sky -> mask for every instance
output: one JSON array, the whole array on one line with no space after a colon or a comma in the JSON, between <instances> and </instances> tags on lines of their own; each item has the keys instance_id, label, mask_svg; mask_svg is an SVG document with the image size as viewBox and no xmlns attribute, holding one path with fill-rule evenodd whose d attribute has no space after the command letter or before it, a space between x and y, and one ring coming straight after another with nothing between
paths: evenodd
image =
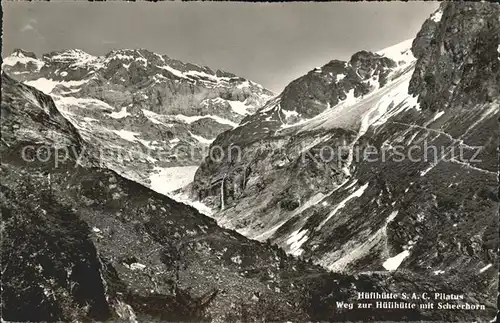
<instances>
[{"instance_id":1,"label":"sky","mask_svg":"<svg viewBox=\"0 0 500 323\"><path fill-rule=\"evenodd\" d=\"M414 37L425 20L438 7L439 3L418 1L402 2L272 3L157 2L81 2L77 1L41 2L2 2L4 16L2 57L7 56L13 49L18 48L34 52L38 55L56 50L78 48L94 55L103 55L113 49L126 48L144 48L186 62L209 66L213 70L222 69L257 82L278 93L291 81L313 69L333 59L347 60L354 53L362 49L376 51Z\"/></svg>"}]
</instances>

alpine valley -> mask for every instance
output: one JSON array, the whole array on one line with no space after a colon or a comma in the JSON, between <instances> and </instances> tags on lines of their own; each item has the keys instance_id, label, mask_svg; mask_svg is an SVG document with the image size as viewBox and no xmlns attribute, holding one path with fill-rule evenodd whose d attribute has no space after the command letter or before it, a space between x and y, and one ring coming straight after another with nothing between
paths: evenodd
<instances>
[{"instance_id":1,"label":"alpine valley","mask_svg":"<svg viewBox=\"0 0 500 323\"><path fill-rule=\"evenodd\" d=\"M414 38L377 52L359 51L347 61L332 60L291 82L277 95L258 84L230 73L184 62L142 49L115 50L99 58L75 49L44 54L41 58L30 52L19 49L3 59L1 85L2 320L9 321L213 321L217 322L396 321L482 322L495 321L498 284L498 116L500 100L500 5L486 2L442 2ZM359 296L376 294L457 295L453 297L395 299L398 306L358 308ZM357 153L373 147L385 157L371 160ZM429 300L455 307L452 311L428 307ZM425 158L435 146L435 158ZM397 159L402 154L414 159Z\"/></svg>"},{"instance_id":2,"label":"alpine valley","mask_svg":"<svg viewBox=\"0 0 500 323\"><path fill-rule=\"evenodd\" d=\"M3 70L14 78L36 88L52 97L60 112L77 128L80 135L98 151L105 166L143 184L157 189L163 194L182 187L192 181L196 169L206 153L206 149L219 133L237 126L244 117L260 108L274 93L253 82L224 71L213 71L209 68L183 62L142 49L134 50L114 50L102 57L95 57L77 49L49 53L37 58L33 53L18 49L3 60Z\"/></svg>"}]
</instances>

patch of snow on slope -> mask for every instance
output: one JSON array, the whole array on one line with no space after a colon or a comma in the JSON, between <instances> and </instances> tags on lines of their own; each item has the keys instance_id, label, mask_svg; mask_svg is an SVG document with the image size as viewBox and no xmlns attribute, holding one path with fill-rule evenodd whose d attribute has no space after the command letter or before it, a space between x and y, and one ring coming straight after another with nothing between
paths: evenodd
<instances>
[{"instance_id":1,"label":"patch of snow on slope","mask_svg":"<svg viewBox=\"0 0 500 323\"><path fill-rule=\"evenodd\" d=\"M128 110L126 109L128 108L124 107L118 112L112 112L110 115L111 118L120 119L132 115L126 111Z\"/></svg>"},{"instance_id":2,"label":"patch of snow on slope","mask_svg":"<svg viewBox=\"0 0 500 323\"><path fill-rule=\"evenodd\" d=\"M361 241L350 241L345 245L343 249L332 253L323 258L320 263L331 271L344 272L346 266L351 263L370 253L371 250L381 241L387 237L387 225L394 220L398 213L398 210L394 210L388 217L382 227L366 239Z\"/></svg>"},{"instance_id":3,"label":"patch of snow on slope","mask_svg":"<svg viewBox=\"0 0 500 323\"><path fill-rule=\"evenodd\" d=\"M438 112L437 112L429 122L424 125L424 127L437 120L443 115L444 115L445 111L440 111Z\"/></svg>"},{"instance_id":4,"label":"patch of snow on slope","mask_svg":"<svg viewBox=\"0 0 500 323\"><path fill-rule=\"evenodd\" d=\"M150 177L151 189L159 193L166 195L168 193L183 187L187 185L193 181L198 166L182 166L180 167L169 167L165 168L159 167L155 167L154 172Z\"/></svg>"},{"instance_id":5,"label":"patch of snow on slope","mask_svg":"<svg viewBox=\"0 0 500 323\"><path fill-rule=\"evenodd\" d=\"M344 79L346 76L345 74L337 74L336 77L336 82L338 82Z\"/></svg>"},{"instance_id":6,"label":"patch of snow on slope","mask_svg":"<svg viewBox=\"0 0 500 323\"><path fill-rule=\"evenodd\" d=\"M136 138L136 141L140 142L143 146L147 148L153 150L155 150L159 147L155 146L158 144L157 143L156 141L147 140L139 138ZM157 161L157 160L151 157L152 156L147 156L147 159L150 161Z\"/></svg>"},{"instance_id":7,"label":"patch of snow on slope","mask_svg":"<svg viewBox=\"0 0 500 323\"><path fill-rule=\"evenodd\" d=\"M382 228L387 229L387 225L394 220L397 215L398 215L399 211L397 210L392 212L391 213L387 219L386 218L385 226Z\"/></svg>"},{"instance_id":8,"label":"patch of snow on slope","mask_svg":"<svg viewBox=\"0 0 500 323\"><path fill-rule=\"evenodd\" d=\"M383 263L383 267L387 270L389 271L393 271L397 269L400 266L404 259L406 259L410 254L408 250L403 251L397 255L388 259Z\"/></svg>"},{"instance_id":9,"label":"patch of snow on slope","mask_svg":"<svg viewBox=\"0 0 500 323\"><path fill-rule=\"evenodd\" d=\"M165 66L157 66L158 68L166 70L178 77L180 78L187 79L193 81L195 81L201 79L208 79L210 80L218 83L222 81L228 81L231 79L227 77L221 77L203 72L192 70L191 70L184 72L178 70L168 65L163 65Z\"/></svg>"},{"instance_id":10,"label":"patch of snow on slope","mask_svg":"<svg viewBox=\"0 0 500 323\"><path fill-rule=\"evenodd\" d=\"M145 266L147 265L144 265L140 263L133 263L130 265L130 269L133 270L142 270L147 267Z\"/></svg>"},{"instance_id":11,"label":"patch of snow on slope","mask_svg":"<svg viewBox=\"0 0 500 323\"><path fill-rule=\"evenodd\" d=\"M421 177L425 176L427 173L435 167L437 163L433 163L429 165L426 169L421 171L420 174Z\"/></svg>"},{"instance_id":12,"label":"patch of snow on slope","mask_svg":"<svg viewBox=\"0 0 500 323\"><path fill-rule=\"evenodd\" d=\"M369 86L372 91L374 91L380 88L379 74L374 76L370 77L366 82Z\"/></svg>"},{"instance_id":13,"label":"patch of snow on slope","mask_svg":"<svg viewBox=\"0 0 500 323\"><path fill-rule=\"evenodd\" d=\"M462 137L479 124L485 120L493 115L498 113L499 109L499 106L498 101L494 101L489 107L486 111L482 112L480 117L475 119L477 120L469 127L468 128L462 136Z\"/></svg>"},{"instance_id":14,"label":"patch of snow on slope","mask_svg":"<svg viewBox=\"0 0 500 323\"><path fill-rule=\"evenodd\" d=\"M97 108L101 110L109 111L113 111L115 109L108 104L100 100L91 98L86 98L64 97L52 95L57 106L64 110L69 107L74 106L90 108Z\"/></svg>"},{"instance_id":15,"label":"patch of snow on slope","mask_svg":"<svg viewBox=\"0 0 500 323\"><path fill-rule=\"evenodd\" d=\"M332 118L324 118L321 125L324 127L334 128L334 125L341 125L345 127L353 126L359 124L358 133L354 139L349 145L349 155L343 170L346 175L350 175L349 167L352 163L354 154L353 153L354 146L357 142L368 130L370 126L374 125L383 118L390 106L398 106L397 111L392 114L401 112L409 106L400 102L408 98L407 89L411 74L408 73L389 86L380 89L382 91L374 91L367 95L366 99L358 99L341 106L333 111ZM385 122L390 117L386 116Z\"/></svg>"},{"instance_id":16,"label":"patch of snow on slope","mask_svg":"<svg viewBox=\"0 0 500 323\"><path fill-rule=\"evenodd\" d=\"M280 106L281 99L279 96L275 98L268 101L267 102L259 111L259 114L264 114L273 110L278 107L278 109L280 109L279 105Z\"/></svg>"},{"instance_id":17,"label":"patch of snow on slope","mask_svg":"<svg viewBox=\"0 0 500 323\"><path fill-rule=\"evenodd\" d=\"M188 205L198 210L200 213L210 217L213 216L213 210L201 202L199 201L194 201L190 199L187 195L180 193L182 194L176 194L168 195L169 197L178 202L181 203Z\"/></svg>"},{"instance_id":18,"label":"patch of snow on slope","mask_svg":"<svg viewBox=\"0 0 500 323\"><path fill-rule=\"evenodd\" d=\"M239 89L242 89L250 87L250 82L247 80L237 85L238 90Z\"/></svg>"},{"instance_id":19,"label":"patch of snow on slope","mask_svg":"<svg viewBox=\"0 0 500 323\"><path fill-rule=\"evenodd\" d=\"M357 102L357 99L354 94L356 90L352 89L346 94L346 99L342 100L341 104L348 106L353 104Z\"/></svg>"},{"instance_id":20,"label":"patch of snow on slope","mask_svg":"<svg viewBox=\"0 0 500 323\"><path fill-rule=\"evenodd\" d=\"M153 123L156 124L163 124L161 125L169 126L169 125L162 122L157 119L160 119L161 117L162 116L151 111L144 109L142 109L143 115Z\"/></svg>"},{"instance_id":21,"label":"patch of snow on slope","mask_svg":"<svg viewBox=\"0 0 500 323\"><path fill-rule=\"evenodd\" d=\"M332 217L341 209L345 207L348 202L352 199L362 196L365 191L369 185L369 183L364 184L366 185L361 186L356 190L339 203L337 205L329 214L325 220L318 226L318 230Z\"/></svg>"},{"instance_id":22,"label":"patch of snow on slope","mask_svg":"<svg viewBox=\"0 0 500 323\"><path fill-rule=\"evenodd\" d=\"M282 111L283 113L284 114L286 119L289 119L294 117L298 117L299 115L300 114L296 111L293 111L281 109L281 113Z\"/></svg>"},{"instance_id":23,"label":"patch of snow on slope","mask_svg":"<svg viewBox=\"0 0 500 323\"><path fill-rule=\"evenodd\" d=\"M134 56L130 55L127 55L119 53L113 53L113 55L108 58L107 61L108 62L112 60L112 59L125 60L134 60Z\"/></svg>"},{"instance_id":24,"label":"patch of snow on slope","mask_svg":"<svg viewBox=\"0 0 500 323\"><path fill-rule=\"evenodd\" d=\"M413 141L419 133L419 131L416 131L407 141L405 145L409 146Z\"/></svg>"},{"instance_id":25,"label":"patch of snow on slope","mask_svg":"<svg viewBox=\"0 0 500 323\"><path fill-rule=\"evenodd\" d=\"M210 118L221 124L225 124L229 125L233 127L237 127L239 125L238 124L227 119L214 115L193 116L188 116L177 114L179 115L174 115L173 117L179 121L190 124L198 120L206 118Z\"/></svg>"},{"instance_id":26,"label":"patch of snow on slope","mask_svg":"<svg viewBox=\"0 0 500 323\"><path fill-rule=\"evenodd\" d=\"M221 79L230 79L226 77L218 77L214 75L208 74L204 72L190 70L184 73L184 74L188 76L211 79L217 81Z\"/></svg>"},{"instance_id":27,"label":"patch of snow on slope","mask_svg":"<svg viewBox=\"0 0 500 323\"><path fill-rule=\"evenodd\" d=\"M404 77L402 78L402 82L398 84L389 92L382 96L376 104L376 116L371 123L372 126L376 127L384 124L391 118L406 110L417 106L416 97L413 97L407 94L407 89L410 81L411 73L409 73Z\"/></svg>"},{"instance_id":28,"label":"patch of snow on slope","mask_svg":"<svg viewBox=\"0 0 500 323\"><path fill-rule=\"evenodd\" d=\"M292 218L297 215L302 213L305 210L320 203L325 197L329 195L329 194L326 195L322 193L317 193L307 200L288 217L282 220L278 223L274 225L270 228L251 238L260 241L264 241L270 237L282 226ZM331 192L332 193L339 188L338 188Z\"/></svg>"},{"instance_id":29,"label":"patch of snow on slope","mask_svg":"<svg viewBox=\"0 0 500 323\"><path fill-rule=\"evenodd\" d=\"M355 185L358 181L359 180L355 179L345 187L344 186L343 190L348 190ZM349 180L346 181L346 182L347 183Z\"/></svg>"}]
</instances>

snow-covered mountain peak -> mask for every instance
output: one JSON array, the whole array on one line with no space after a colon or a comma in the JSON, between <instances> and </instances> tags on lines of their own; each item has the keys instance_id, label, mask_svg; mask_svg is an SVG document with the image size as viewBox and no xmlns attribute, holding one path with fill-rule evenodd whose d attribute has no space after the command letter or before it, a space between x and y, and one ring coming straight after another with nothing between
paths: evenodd
<instances>
[{"instance_id":1,"label":"snow-covered mountain peak","mask_svg":"<svg viewBox=\"0 0 500 323\"><path fill-rule=\"evenodd\" d=\"M375 53L365 50L354 53L348 61L334 59L320 67L315 68L303 76L291 82L278 97L269 101L254 115L249 116L242 120L241 131L232 134L239 138L232 138L235 142L252 140L257 141L274 133L288 133L299 128L310 129L304 125L321 123L333 113L344 115L343 120L355 114L348 111L352 107L365 100L382 93L386 93L388 85L394 86L394 80L400 79L401 75L405 75L405 80L409 80L415 60L411 52L411 39ZM351 119L349 128L355 128L363 118L363 113L358 111L357 118Z\"/></svg>"}]
</instances>

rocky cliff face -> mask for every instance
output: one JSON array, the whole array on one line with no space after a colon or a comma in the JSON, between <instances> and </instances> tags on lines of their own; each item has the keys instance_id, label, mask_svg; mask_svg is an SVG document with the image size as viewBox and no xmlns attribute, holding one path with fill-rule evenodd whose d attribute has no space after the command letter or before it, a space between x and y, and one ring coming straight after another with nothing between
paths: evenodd
<instances>
[{"instance_id":1,"label":"rocky cliff face","mask_svg":"<svg viewBox=\"0 0 500 323\"><path fill-rule=\"evenodd\" d=\"M2 74L1 174L2 240L2 319L8 321L184 321L338 321L367 319L378 320L425 319L472 319L469 311L433 313L427 310L352 311L336 307L335 302L356 299L356 290L401 292L412 289L417 282L427 292L437 291L459 294L459 285L436 277L430 279L415 273L395 274L373 273L351 276L328 272L320 267L287 255L279 248L247 239L235 232L218 227L214 221L191 208L123 177L111 170L101 167L90 144L81 138L76 128L59 113L50 97Z\"/></svg>"},{"instance_id":2,"label":"rocky cliff face","mask_svg":"<svg viewBox=\"0 0 500 323\"><path fill-rule=\"evenodd\" d=\"M270 101L254 115L245 118L239 126L218 136L211 147L222 147L220 156L207 157L196 173L191 194L218 211L214 216L221 225L235 229L249 238L276 243L292 254L309 259L333 271L352 272L405 270L448 279L462 286L464 292L476 295L484 302L493 304L496 298L498 229L497 165L499 90L499 6L491 3L444 3L424 24L409 53L404 43L377 54L365 52L356 53L348 63L333 61L293 82L276 98Z\"/></svg>"},{"instance_id":3,"label":"rocky cliff face","mask_svg":"<svg viewBox=\"0 0 500 323\"><path fill-rule=\"evenodd\" d=\"M310 118L322 112L329 106L333 106L344 100L351 98L359 97L368 93L375 87L379 87L384 85L390 72L397 64L392 60L386 57L370 52L362 51L352 56L349 62L334 60L321 67L310 72L306 75L294 81L287 86L280 97L281 99L280 104L285 114L294 114L298 119L305 118Z\"/></svg>"},{"instance_id":4,"label":"rocky cliff face","mask_svg":"<svg viewBox=\"0 0 500 323\"><path fill-rule=\"evenodd\" d=\"M183 186L191 181L196 168L206 153L206 148L219 133L233 128L247 115L258 109L272 96L272 92L253 82L224 71L213 71L209 68L183 62L141 49L137 50L115 50L102 57L96 57L79 50L69 50L44 54L41 58L22 50L16 50L3 60L3 70L17 80L22 81L52 96L57 107L70 122L76 126L82 137L100 152L102 163L127 177L166 193Z\"/></svg>"},{"instance_id":5,"label":"rocky cliff face","mask_svg":"<svg viewBox=\"0 0 500 323\"><path fill-rule=\"evenodd\" d=\"M302 294L312 280L322 284L333 277L319 268L288 257L282 251L246 239L237 233L219 228L214 221L183 205L124 178L110 170L94 167L95 156L85 146L76 130L55 108L51 98L30 87L15 81L2 74L2 221L2 299L3 319L13 321L125 320L129 321L160 320L179 321L217 319L254 319L283 320L294 317L306 319L313 313ZM349 285L352 277L341 283Z\"/></svg>"}]
</instances>

